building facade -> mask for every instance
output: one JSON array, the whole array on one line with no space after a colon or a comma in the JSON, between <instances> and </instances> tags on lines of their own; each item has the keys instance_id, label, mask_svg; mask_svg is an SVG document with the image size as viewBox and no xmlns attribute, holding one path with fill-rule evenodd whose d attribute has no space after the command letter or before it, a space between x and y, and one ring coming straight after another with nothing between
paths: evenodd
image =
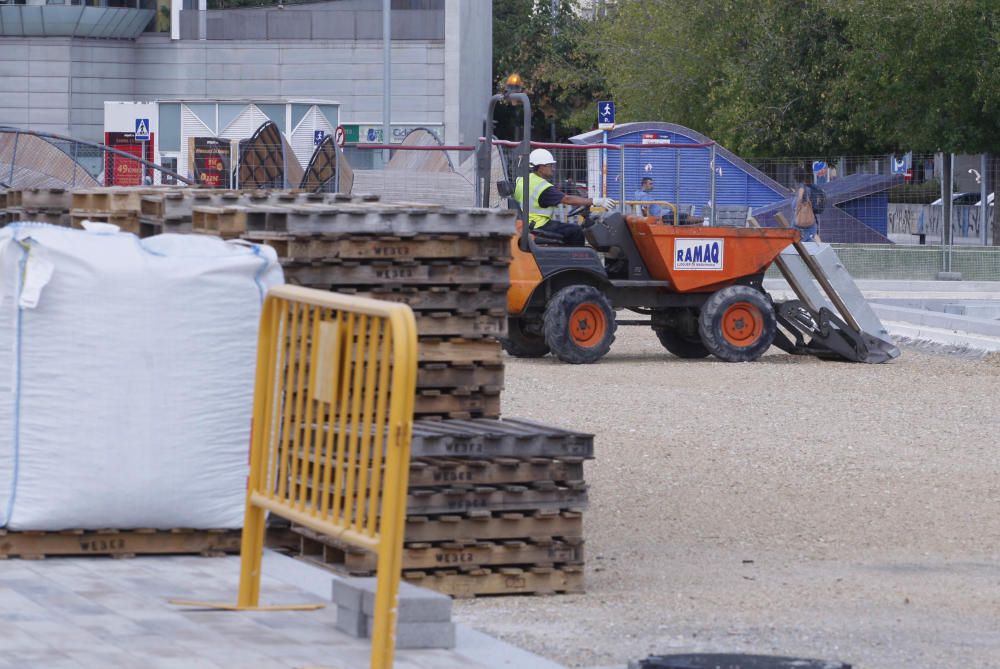
<instances>
[{"instance_id":1,"label":"building facade","mask_svg":"<svg viewBox=\"0 0 1000 669\"><path fill-rule=\"evenodd\" d=\"M66 134L91 142L105 139L105 102L211 101L244 100L282 104L293 99L320 99L336 105L339 120L360 143L381 141L383 81L382 0L343 0L247 9L206 10L204 0L173 0L158 7L153 0L98 0L107 6L24 4L0 1L0 125ZM481 133L485 105L491 91L492 9L490 0L392 0L391 123L397 141L410 127L428 127L447 144L473 144ZM370 153L359 152L351 160L363 163Z\"/></svg>"}]
</instances>

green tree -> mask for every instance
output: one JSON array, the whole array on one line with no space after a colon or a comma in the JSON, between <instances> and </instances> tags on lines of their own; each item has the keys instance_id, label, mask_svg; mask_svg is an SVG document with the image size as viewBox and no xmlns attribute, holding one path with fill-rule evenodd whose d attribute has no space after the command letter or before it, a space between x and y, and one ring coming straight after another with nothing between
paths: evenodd
<instances>
[{"instance_id":1,"label":"green tree","mask_svg":"<svg viewBox=\"0 0 1000 669\"><path fill-rule=\"evenodd\" d=\"M606 41L599 63L625 120L670 120L701 131L743 155L878 152L898 149L964 151L1000 150L1000 37L1000 4L978 0L910 0L705 0L693 4L684 0L631 0L622 3L604 34Z\"/></svg>"},{"instance_id":2,"label":"green tree","mask_svg":"<svg viewBox=\"0 0 1000 669\"><path fill-rule=\"evenodd\" d=\"M599 63L627 119L664 120L680 123L706 134L743 155L815 153L854 147L857 138L850 132L843 109L829 104L832 85L842 74L843 25L830 0L804 0L792 3L782 0L711 0L695 3L674 0L623 3L607 32L613 44Z\"/></svg>"},{"instance_id":3,"label":"green tree","mask_svg":"<svg viewBox=\"0 0 1000 669\"><path fill-rule=\"evenodd\" d=\"M852 96L851 117L855 127L891 146L926 151L976 152L1000 149L1000 125L996 121L1000 108L1000 55L997 38L1000 21L1000 6L975 0L893 2L889 0L851 0L841 5L850 49L839 93Z\"/></svg>"},{"instance_id":4,"label":"green tree","mask_svg":"<svg viewBox=\"0 0 1000 669\"><path fill-rule=\"evenodd\" d=\"M596 102L604 91L603 79L598 68L593 38L594 25L577 13L578 0L560 0L554 5L548 0L496 0L493 4L493 49L494 91L501 92L505 78L514 71L520 74L531 99L533 112L533 138L550 139L554 122L556 138L562 138L591 128L596 120ZM497 136L513 137L515 128L520 125L520 109L497 107Z\"/></svg>"}]
</instances>

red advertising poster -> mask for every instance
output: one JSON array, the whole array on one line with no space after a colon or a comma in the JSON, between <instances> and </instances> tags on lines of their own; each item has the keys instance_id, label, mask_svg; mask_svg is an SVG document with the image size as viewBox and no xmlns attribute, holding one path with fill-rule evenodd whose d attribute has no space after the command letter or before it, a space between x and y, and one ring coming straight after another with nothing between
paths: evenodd
<instances>
[{"instance_id":1,"label":"red advertising poster","mask_svg":"<svg viewBox=\"0 0 1000 669\"><path fill-rule=\"evenodd\" d=\"M143 176L152 177L152 170L135 160L131 160L121 155L109 152L105 154L105 185L124 186L135 186L143 184ZM153 161L153 154L154 138L151 132L150 141L142 142L136 140L133 132L105 132L105 144L114 149L139 157L144 157L149 161ZM143 147L145 147L145 156L143 156Z\"/></svg>"},{"instance_id":2,"label":"red advertising poster","mask_svg":"<svg viewBox=\"0 0 1000 669\"><path fill-rule=\"evenodd\" d=\"M230 144L228 140L213 138L196 137L189 139L189 153L192 171L196 180L201 186L211 188L231 188L230 161Z\"/></svg>"}]
</instances>

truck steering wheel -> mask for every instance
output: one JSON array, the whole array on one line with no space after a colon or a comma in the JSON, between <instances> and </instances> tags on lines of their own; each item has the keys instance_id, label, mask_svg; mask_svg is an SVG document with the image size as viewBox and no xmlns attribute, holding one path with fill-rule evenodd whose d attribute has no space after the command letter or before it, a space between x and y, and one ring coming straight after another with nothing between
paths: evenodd
<instances>
[{"instance_id":1,"label":"truck steering wheel","mask_svg":"<svg viewBox=\"0 0 1000 669\"><path fill-rule=\"evenodd\" d=\"M590 211L590 205L580 205L569 211L567 215L567 219L571 219L576 216L581 215L584 217L584 221L580 227L584 230L594 226L598 221L596 217L592 217Z\"/></svg>"}]
</instances>

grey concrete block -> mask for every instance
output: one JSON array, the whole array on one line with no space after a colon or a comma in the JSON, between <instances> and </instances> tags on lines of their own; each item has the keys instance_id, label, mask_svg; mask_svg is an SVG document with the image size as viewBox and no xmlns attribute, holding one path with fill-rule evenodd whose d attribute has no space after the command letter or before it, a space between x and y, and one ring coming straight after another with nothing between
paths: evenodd
<instances>
[{"instance_id":1,"label":"grey concrete block","mask_svg":"<svg viewBox=\"0 0 1000 669\"><path fill-rule=\"evenodd\" d=\"M332 590L332 600L337 606L360 612L362 599L363 586L359 581L368 579L348 578L339 578L333 581Z\"/></svg>"},{"instance_id":2,"label":"grey concrete block","mask_svg":"<svg viewBox=\"0 0 1000 669\"><path fill-rule=\"evenodd\" d=\"M937 279L941 281L962 281L962 274L959 272L946 272L942 271L937 273Z\"/></svg>"},{"instance_id":3,"label":"grey concrete block","mask_svg":"<svg viewBox=\"0 0 1000 669\"><path fill-rule=\"evenodd\" d=\"M447 622L451 620L452 602L450 596L403 582L400 586L397 608L397 621L402 622ZM377 578L344 578L333 583L333 600L340 607L358 611L367 616L374 616Z\"/></svg>"},{"instance_id":4,"label":"grey concrete block","mask_svg":"<svg viewBox=\"0 0 1000 669\"><path fill-rule=\"evenodd\" d=\"M450 622L397 622L396 629L396 649L451 649L455 647L455 624ZM366 616L367 637L371 635L373 619Z\"/></svg>"},{"instance_id":5,"label":"grey concrete block","mask_svg":"<svg viewBox=\"0 0 1000 669\"><path fill-rule=\"evenodd\" d=\"M362 614L359 610L338 606L337 613L336 629L356 638L366 638L367 626L367 617Z\"/></svg>"},{"instance_id":6,"label":"grey concrete block","mask_svg":"<svg viewBox=\"0 0 1000 669\"><path fill-rule=\"evenodd\" d=\"M455 625L451 622L406 622L397 620L395 634L397 649L450 649L455 647ZM338 606L336 629L356 638L371 638L374 626L374 618L358 611Z\"/></svg>"}]
</instances>

